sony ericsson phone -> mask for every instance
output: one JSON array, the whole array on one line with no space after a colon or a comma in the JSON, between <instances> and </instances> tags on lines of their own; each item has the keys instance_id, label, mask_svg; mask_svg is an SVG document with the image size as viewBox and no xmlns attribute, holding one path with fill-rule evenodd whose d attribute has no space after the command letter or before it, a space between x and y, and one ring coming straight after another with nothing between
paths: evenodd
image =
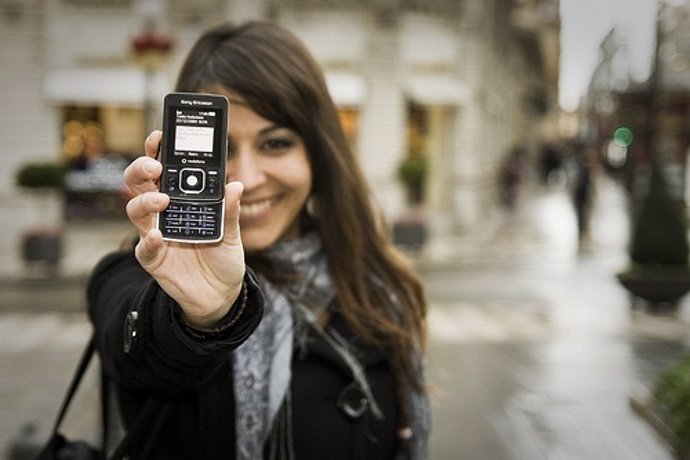
<instances>
[{"instance_id":1,"label":"sony ericsson phone","mask_svg":"<svg viewBox=\"0 0 690 460\"><path fill-rule=\"evenodd\" d=\"M224 205L224 190L226 173L228 120L229 102L225 96L196 93L169 93L164 99L163 122L163 136L159 158L163 167L160 182L160 191L170 196L169 207L158 215L158 226L165 240L189 243L211 243L220 241L223 237Z\"/></svg>"}]
</instances>

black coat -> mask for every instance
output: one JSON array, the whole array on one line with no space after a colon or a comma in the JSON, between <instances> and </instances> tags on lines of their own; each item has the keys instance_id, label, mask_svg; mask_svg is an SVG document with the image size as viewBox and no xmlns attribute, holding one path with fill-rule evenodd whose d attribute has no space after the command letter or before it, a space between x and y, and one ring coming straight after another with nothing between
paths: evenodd
<instances>
[{"instance_id":1,"label":"black coat","mask_svg":"<svg viewBox=\"0 0 690 460\"><path fill-rule=\"evenodd\" d=\"M151 423L136 442L132 458L233 459L235 450L234 433L234 401L230 352L246 340L259 323L263 310L263 297L258 283L249 269L245 278L246 302L243 308L241 297L224 322L233 325L211 334L201 334L184 326L178 306L139 265L131 251L112 254L101 261L92 274L87 291L89 311L97 336L97 348L106 373L114 384L123 421L129 428L147 401L161 401L164 419L159 430ZM364 365L376 400L385 415L385 420L375 420L369 410L355 417L347 400L353 398L350 370L317 334L310 333L306 350L296 351L293 357L291 390L292 406L292 430L297 459L391 459L396 445L394 433L397 417L395 386L389 365L382 350L359 343L339 315L335 315L329 324L350 340ZM354 399L358 402L360 394L354 393Z\"/></svg>"}]
</instances>

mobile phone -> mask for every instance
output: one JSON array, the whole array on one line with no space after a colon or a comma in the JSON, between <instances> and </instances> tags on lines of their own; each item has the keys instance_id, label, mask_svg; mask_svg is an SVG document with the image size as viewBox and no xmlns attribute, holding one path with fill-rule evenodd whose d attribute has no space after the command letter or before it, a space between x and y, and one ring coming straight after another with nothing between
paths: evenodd
<instances>
[{"instance_id":1,"label":"mobile phone","mask_svg":"<svg viewBox=\"0 0 690 460\"><path fill-rule=\"evenodd\" d=\"M159 183L160 191L170 196L170 202L167 208L158 214L157 225L166 241L190 243L214 243L223 239L224 205L224 191L226 172L229 105L228 99L221 95L177 92L165 95L163 110L163 135L159 156L163 168Z\"/></svg>"}]
</instances>

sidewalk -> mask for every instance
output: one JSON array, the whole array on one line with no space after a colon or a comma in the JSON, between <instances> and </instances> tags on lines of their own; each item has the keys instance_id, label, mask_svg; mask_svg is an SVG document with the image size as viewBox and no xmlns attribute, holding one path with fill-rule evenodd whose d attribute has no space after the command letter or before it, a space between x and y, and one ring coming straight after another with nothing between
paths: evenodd
<instances>
[{"instance_id":1,"label":"sidewalk","mask_svg":"<svg viewBox=\"0 0 690 460\"><path fill-rule=\"evenodd\" d=\"M632 308L627 294L614 277L627 263L628 223L624 193L611 182L602 182L592 223L592 239L579 246L571 203L566 190L535 189L514 212L500 216L481 232L448 240L431 261L421 259L429 296L430 379L436 391L433 401L432 459L456 458L522 460L546 459L629 460L672 460L671 449L631 405L631 398L642 388L649 388L663 369L678 356L687 351L690 337L690 298L678 306L677 314L660 314Z\"/></svg>"},{"instance_id":2,"label":"sidewalk","mask_svg":"<svg viewBox=\"0 0 690 460\"><path fill-rule=\"evenodd\" d=\"M68 224L66 228L62 260L56 276L48 276L38 267L27 267L17 264L9 254L0 255L0 263L7 267L14 265L7 275L0 276L0 311L79 311L85 308L84 290L90 272L101 257L118 248L127 237L133 235L130 223L122 221L115 222L83 222Z\"/></svg>"},{"instance_id":3,"label":"sidewalk","mask_svg":"<svg viewBox=\"0 0 690 460\"><path fill-rule=\"evenodd\" d=\"M0 312L14 312L81 311L85 311L85 289L87 277L79 275L61 276L50 278L34 278L0 279Z\"/></svg>"}]
</instances>

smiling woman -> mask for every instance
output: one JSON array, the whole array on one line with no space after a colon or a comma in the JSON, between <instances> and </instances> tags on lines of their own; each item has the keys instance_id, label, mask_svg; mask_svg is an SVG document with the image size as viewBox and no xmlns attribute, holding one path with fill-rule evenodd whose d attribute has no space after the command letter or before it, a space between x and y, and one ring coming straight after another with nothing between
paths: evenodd
<instances>
[{"instance_id":1,"label":"smiling woman","mask_svg":"<svg viewBox=\"0 0 690 460\"><path fill-rule=\"evenodd\" d=\"M268 22L252 22L237 26L224 24L206 31L191 50L181 70L175 91L222 94L230 101L224 237L218 244L194 245L163 240L154 218L168 207L169 197L157 190L162 168L156 157L161 132L153 132L145 142L146 155L135 160L124 173L133 197L127 205L128 216L140 234L135 247L108 256L95 270L88 288L89 309L106 375L116 384L125 428L131 429L148 400L164 400L170 412L158 433L148 432L133 447L132 457L259 459L426 458L429 408L425 386L425 320L427 304L421 280L392 242L345 134L321 70L301 42L287 30Z\"/></svg>"}]
</instances>

